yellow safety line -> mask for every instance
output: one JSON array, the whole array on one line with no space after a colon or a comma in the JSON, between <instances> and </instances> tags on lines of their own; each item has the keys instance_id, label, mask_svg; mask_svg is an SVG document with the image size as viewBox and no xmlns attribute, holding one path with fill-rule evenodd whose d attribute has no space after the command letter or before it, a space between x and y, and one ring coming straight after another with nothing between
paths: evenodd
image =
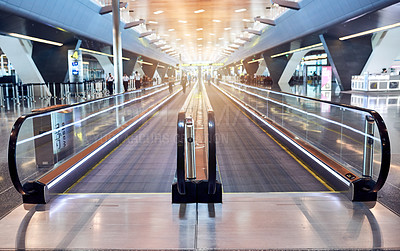
<instances>
[{"instance_id":1,"label":"yellow safety line","mask_svg":"<svg viewBox=\"0 0 400 251\"><path fill-rule=\"evenodd\" d=\"M308 191L304 192L227 192L223 194L258 194L262 193L275 194L299 194L310 193L308 194L315 193L320 193L337 194L346 192L348 191L314 191L316 192L311 191Z\"/></svg>"},{"instance_id":2,"label":"yellow safety line","mask_svg":"<svg viewBox=\"0 0 400 251\"><path fill-rule=\"evenodd\" d=\"M268 136L275 142L284 150L305 169L330 191L336 191L320 177L314 172L300 159L293 153L287 148L284 146L278 141L270 134L266 131L259 125L241 109L229 98L230 102L237 108L251 121L258 127Z\"/></svg>"},{"instance_id":3,"label":"yellow safety line","mask_svg":"<svg viewBox=\"0 0 400 251\"><path fill-rule=\"evenodd\" d=\"M139 127L130 135L115 148L101 160L92 168L84 175L78 180L70 187L64 192L60 194L66 194L81 181L85 178L106 159L115 151L127 140L135 133L140 129L151 119L160 111L158 110L148 119Z\"/></svg>"}]
</instances>

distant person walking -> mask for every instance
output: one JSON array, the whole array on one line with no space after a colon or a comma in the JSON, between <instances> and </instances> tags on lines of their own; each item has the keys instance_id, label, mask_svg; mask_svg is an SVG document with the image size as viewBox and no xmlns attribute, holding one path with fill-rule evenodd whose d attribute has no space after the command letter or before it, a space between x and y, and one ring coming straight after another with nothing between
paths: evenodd
<instances>
[{"instance_id":1,"label":"distant person walking","mask_svg":"<svg viewBox=\"0 0 400 251\"><path fill-rule=\"evenodd\" d=\"M140 75L136 70L135 75L135 89L139 89L141 84L140 81L141 83L141 79Z\"/></svg>"},{"instance_id":2,"label":"distant person walking","mask_svg":"<svg viewBox=\"0 0 400 251\"><path fill-rule=\"evenodd\" d=\"M181 79L181 82L183 90L183 93L186 93L186 85L188 80L187 79L186 73L185 75L184 73Z\"/></svg>"},{"instance_id":3,"label":"distant person walking","mask_svg":"<svg viewBox=\"0 0 400 251\"><path fill-rule=\"evenodd\" d=\"M114 79L112 75L111 74L110 72L106 79L106 86L109 93L109 95L113 95L113 89Z\"/></svg>"},{"instance_id":4,"label":"distant person walking","mask_svg":"<svg viewBox=\"0 0 400 251\"><path fill-rule=\"evenodd\" d=\"M123 79L124 92L127 92L128 90L129 76L128 78L127 74L124 74Z\"/></svg>"}]
</instances>

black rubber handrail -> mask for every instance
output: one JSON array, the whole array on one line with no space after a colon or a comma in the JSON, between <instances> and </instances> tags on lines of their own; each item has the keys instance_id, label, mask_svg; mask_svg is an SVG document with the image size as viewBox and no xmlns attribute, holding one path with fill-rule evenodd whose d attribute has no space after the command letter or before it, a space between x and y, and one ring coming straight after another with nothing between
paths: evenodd
<instances>
[{"instance_id":1,"label":"black rubber handrail","mask_svg":"<svg viewBox=\"0 0 400 251\"><path fill-rule=\"evenodd\" d=\"M216 192L216 129L215 116L213 108L207 94L204 84L202 84L203 94L206 110L207 108L208 126L208 194L215 194Z\"/></svg>"},{"instance_id":2,"label":"black rubber handrail","mask_svg":"<svg viewBox=\"0 0 400 251\"><path fill-rule=\"evenodd\" d=\"M21 128L26 119L36 116L41 116L55 111L60 110L71 108L85 104L89 103L96 102L114 97L119 96L125 95L126 93L116 94L109 96L101 98L91 100L79 103L68 105L59 106L52 109L32 113L19 117L16 121L13 126L10 134L8 154L8 162L10 177L13 184L17 191L23 195L29 194L30 191L25 190L19 178L17 167L16 154L16 149L18 136ZM162 84L158 86L163 86L167 84Z\"/></svg>"},{"instance_id":3,"label":"black rubber handrail","mask_svg":"<svg viewBox=\"0 0 400 251\"><path fill-rule=\"evenodd\" d=\"M177 132L177 181L178 187L177 185L178 192L179 194L184 195L186 194L185 187L185 148L184 144L185 138L185 112L182 111L178 113Z\"/></svg>"},{"instance_id":4,"label":"black rubber handrail","mask_svg":"<svg viewBox=\"0 0 400 251\"><path fill-rule=\"evenodd\" d=\"M374 186L369 192L377 192L382 188L386 181L390 170L391 154L390 142L387 128L385 123L383 119L377 111L369 109L350 105L337 103L335 102L325 100L321 100L314 98L302 96L285 92L278 92L256 87L258 90L279 94L283 94L294 97L299 98L305 99L337 106L340 107L361 111L368 113L373 117L376 123L378 128L381 141L381 165L380 170L377 181ZM237 84L239 85L254 89L254 87L242 84Z\"/></svg>"}]
</instances>

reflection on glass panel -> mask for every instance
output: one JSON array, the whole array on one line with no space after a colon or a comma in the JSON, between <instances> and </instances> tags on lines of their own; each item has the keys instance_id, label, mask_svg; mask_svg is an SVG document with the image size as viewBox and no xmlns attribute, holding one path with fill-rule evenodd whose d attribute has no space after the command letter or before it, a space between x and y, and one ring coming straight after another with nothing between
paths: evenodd
<instances>
[{"instance_id":1,"label":"reflection on glass panel","mask_svg":"<svg viewBox=\"0 0 400 251\"><path fill-rule=\"evenodd\" d=\"M19 177L22 183L38 179L50 170L60 165L98 140L108 140L107 136L111 132L134 118L168 94L167 86L161 85L146 91L138 92L133 92L101 99L57 110L31 116L25 119L22 125L18 137L16 151L17 165Z\"/></svg>"},{"instance_id":2,"label":"reflection on glass panel","mask_svg":"<svg viewBox=\"0 0 400 251\"><path fill-rule=\"evenodd\" d=\"M269 119L292 133L296 138L301 139L308 144L313 146L322 153L360 177L363 173L364 153L366 146L366 142L374 142L373 150L374 160L374 169L379 168L380 162L375 161L380 157L380 140L379 135L372 136L368 136L366 129L367 122L367 118L371 116L369 112L353 108L292 95L258 88L249 86L245 87L240 84L225 84L219 85L235 97L240 96L245 103L249 104L259 112ZM366 100L355 97L351 101L358 102L365 102ZM239 87L246 90L245 92L238 92ZM376 102L380 102L376 99L368 101ZM375 169L373 173L379 173Z\"/></svg>"}]
</instances>

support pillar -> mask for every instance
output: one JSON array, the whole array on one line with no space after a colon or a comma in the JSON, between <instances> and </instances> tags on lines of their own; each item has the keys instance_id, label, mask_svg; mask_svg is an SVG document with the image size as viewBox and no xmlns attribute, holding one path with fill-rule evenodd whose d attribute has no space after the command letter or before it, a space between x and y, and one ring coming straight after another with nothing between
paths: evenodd
<instances>
[{"instance_id":1,"label":"support pillar","mask_svg":"<svg viewBox=\"0 0 400 251\"><path fill-rule=\"evenodd\" d=\"M362 74L366 72L371 73L380 73L382 70L382 68L390 68L393 64L394 60L400 55L400 48L398 45L398 41L400 37L400 28L395 28L397 29L393 29L375 34L372 39L375 46L373 46L373 50L368 60L361 73Z\"/></svg>"},{"instance_id":2,"label":"support pillar","mask_svg":"<svg viewBox=\"0 0 400 251\"><path fill-rule=\"evenodd\" d=\"M360 75L362 70L368 59L372 51L371 36L373 35L368 35L342 41L335 37L331 37L323 34L321 34L320 39L327 54L329 62L332 67L332 71L338 81L341 90L351 90L351 79L353 75Z\"/></svg>"},{"instance_id":3,"label":"support pillar","mask_svg":"<svg viewBox=\"0 0 400 251\"><path fill-rule=\"evenodd\" d=\"M113 45L114 67L114 78L116 89L116 93L123 93L122 74L123 67L122 60L122 47L121 43L120 20L120 7L119 0L112 0L113 25Z\"/></svg>"},{"instance_id":4,"label":"support pillar","mask_svg":"<svg viewBox=\"0 0 400 251\"><path fill-rule=\"evenodd\" d=\"M287 91L285 85L281 88L279 84L278 84L282 74L284 70L292 55L286 55L273 58L270 57L275 53L271 52L268 52L268 51L262 54L266 63L266 65L270 73L270 77L271 77L273 82L272 89L272 90L283 91Z\"/></svg>"}]
</instances>

